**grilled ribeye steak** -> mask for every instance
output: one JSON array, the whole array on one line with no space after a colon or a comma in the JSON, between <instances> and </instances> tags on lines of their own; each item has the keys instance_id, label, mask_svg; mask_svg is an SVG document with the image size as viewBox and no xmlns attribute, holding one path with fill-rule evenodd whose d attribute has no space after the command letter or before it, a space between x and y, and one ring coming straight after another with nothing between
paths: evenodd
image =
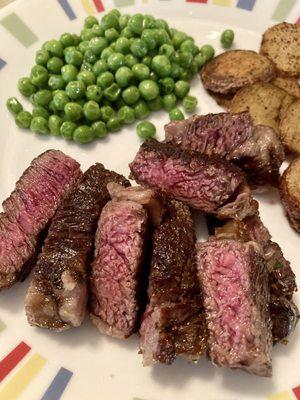
<instances>
[{"instance_id":1,"label":"grilled ribeye steak","mask_svg":"<svg viewBox=\"0 0 300 400\"><path fill-rule=\"evenodd\" d=\"M191 360L197 360L203 355L206 349L206 335L205 318L196 275L195 252L195 234L190 212L188 207L182 203L175 200L169 200L166 209L166 213L160 226L155 227L152 236L152 258L148 292L149 302L143 317L140 330L141 340L141 347L144 365L151 365L158 362L168 364L172 363L178 354Z\"/></svg>"},{"instance_id":2,"label":"grilled ribeye steak","mask_svg":"<svg viewBox=\"0 0 300 400\"><path fill-rule=\"evenodd\" d=\"M100 212L109 199L109 194L106 187L108 182L115 181L121 184L129 185L128 181L120 175L105 169L102 164L95 164L84 173L61 203L52 221L42 252L39 256L34 274L27 294L25 303L27 317L30 324L59 331L75 326L79 326L82 322L85 314L87 299L87 269L91 260L95 233Z\"/></svg>"},{"instance_id":3,"label":"grilled ribeye steak","mask_svg":"<svg viewBox=\"0 0 300 400\"><path fill-rule=\"evenodd\" d=\"M167 143L161 143L153 139L144 142L132 163L130 165L131 175L138 183L161 189L168 195L184 202L193 208L218 215L218 209L226 204L235 202L243 184L245 184L245 177L241 170L228 162L220 159L182 150L177 147ZM237 215L235 207L233 218L243 218L247 215L253 213L254 208L251 205L249 213L245 212L245 207L240 207L243 211L241 216ZM243 201L256 203L249 193L250 201L245 197Z\"/></svg>"},{"instance_id":4,"label":"grilled ribeye steak","mask_svg":"<svg viewBox=\"0 0 300 400\"><path fill-rule=\"evenodd\" d=\"M182 121L176 121L168 123L165 127L166 141L178 146L182 149L196 151L209 156L216 155L233 162L245 171L251 183L255 185L271 184L277 186L279 177L279 169L284 159L284 149L276 133L272 128L262 125L254 126L248 111L236 114L225 113L213 114L209 114L201 116L196 115Z\"/></svg>"},{"instance_id":5,"label":"grilled ribeye steak","mask_svg":"<svg viewBox=\"0 0 300 400\"><path fill-rule=\"evenodd\" d=\"M257 245L231 240L218 240L211 238L208 242L197 244L197 262L199 279L203 293L204 304L208 331L208 339L209 355L213 363L217 365L243 369L248 372L262 376L271 376L271 358L272 340L271 321L268 308L270 294L268 284L268 273Z\"/></svg>"},{"instance_id":6,"label":"grilled ribeye steak","mask_svg":"<svg viewBox=\"0 0 300 400\"><path fill-rule=\"evenodd\" d=\"M143 255L145 247L147 220L147 213L141 204L130 200L113 200L107 203L101 214L96 235L94 261L92 265L91 286L91 319L101 332L117 338L126 338L136 331L141 304L141 286L143 262ZM123 199L125 195L125 189L122 193Z\"/></svg>"},{"instance_id":7,"label":"grilled ribeye steak","mask_svg":"<svg viewBox=\"0 0 300 400\"><path fill-rule=\"evenodd\" d=\"M72 186L81 173L77 162L60 151L54 150L49 150L33 160L16 184L15 189L11 194L3 203L3 208L4 212L0 214L0 289L11 286L12 284L21 279L28 273L32 260L35 256L45 229L53 216L58 206L62 199Z\"/></svg>"}]
</instances>

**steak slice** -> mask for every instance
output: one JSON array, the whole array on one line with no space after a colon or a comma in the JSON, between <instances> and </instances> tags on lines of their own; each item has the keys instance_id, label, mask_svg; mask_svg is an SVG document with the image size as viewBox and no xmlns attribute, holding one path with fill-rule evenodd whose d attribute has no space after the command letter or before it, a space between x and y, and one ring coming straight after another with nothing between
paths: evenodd
<instances>
[{"instance_id":1,"label":"steak slice","mask_svg":"<svg viewBox=\"0 0 300 400\"><path fill-rule=\"evenodd\" d=\"M233 162L246 171L251 183L255 185L271 184L277 186L279 177L279 169L284 159L284 149L275 131L271 128L263 125L257 126L253 125L249 112L242 112L235 114L226 113L210 114L199 116L195 115L183 121L176 121L168 123L165 127L165 131L166 141L171 143L185 150L189 150L196 151L209 156L216 155Z\"/></svg>"},{"instance_id":2,"label":"steak slice","mask_svg":"<svg viewBox=\"0 0 300 400\"><path fill-rule=\"evenodd\" d=\"M245 182L245 177L240 169L223 160L196 153L187 152L167 143L161 143L153 139L144 142L141 147L134 160L130 165L131 175L138 183L161 189L169 196L185 202L190 206L208 213L218 213L218 208L230 202L234 202L242 184Z\"/></svg>"},{"instance_id":3,"label":"steak slice","mask_svg":"<svg viewBox=\"0 0 300 400\"><path fill-rule=\"evenodd\" d=\"M269 299L268 276L264 261L256 246L238 241L228 240L218 240L212 239L205 243L197 245L197 254L198 276L203 292L205 310L208 329L208 337L209 355L213 363L217 365L243 369L250 373L267 377L271 376L271 352L272 346L271 321L268 309Z\"/></svg>"},{"instance_id":4,"label":"steak slice","mask_svg":"<svg viewBox=\"0 0 300 400\"><path fill-rule=\"evenodd\" d=\"M113 181L126 185L130 184L125 178L104 168L102 164L95 164L84 173L61 203L53 219L41 253L38 258L36 269L28 290L25 302L26 311L28 322L32 325L59 331L74 327L80 326L85 314L87 299L87 271L91 258L95 233L100 212L109 199L109 194L106 187L108 182Z\"/></svg>"},{"instance_id":5,"label":"steak slice","mask_svg":"<svg viewBox=\"0 0 300 400\"><path fill-rule=\"evenodd\" d=\"M186 205L175 200L169 200L166 213L160 226L155 227L152 236L152 258L148 292L149 302L143 317L140 331L141 339L140 344L144 365L152 365L159 362L171 365L177 355L196 361L203 355L206 349L206 332L205 319L196 275L195 252L195 235L193 223L189 209Z\"/></svg>"},{"instance_id":6,"label":"steak slice","mask_svg":"<svg viewBox=\"0 0 300 400\"><path fill-rule=\"evenodd\" d=\"M99 220L95 244L95 257L92 265L91 286L91 319L101 332L117 338L127 338L137 329L138 317L140 309L141 274L145 244L147 219L147 213L141 204L128 200L112 200L104 207Z\"/></svg>"},{"instance_id":7,"label":"steak slice","mask_svg":"<svg viewBox=\"0 0 300 400\"><path fill-rule=\"evenodd\" d=\"M62 199L70 189L81 174L78 163L58 150L50 150L37 157L25 171L16 184L15 189L12 193L3 203L3 208L4 212L0 214L0 289L11 286L12 284L21 279L29 272L32 260L35 256L45 229L53 216L58 206Z\"/></svg>"}]
</instances>

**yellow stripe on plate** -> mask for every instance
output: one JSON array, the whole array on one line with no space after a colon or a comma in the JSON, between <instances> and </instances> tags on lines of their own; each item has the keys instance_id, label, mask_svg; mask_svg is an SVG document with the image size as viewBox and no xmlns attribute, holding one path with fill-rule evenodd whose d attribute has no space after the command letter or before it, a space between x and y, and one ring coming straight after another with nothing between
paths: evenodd
<instances>
[{"instance_id":1,"label":"yellow stripe on plate","mask_svg":"<svg viewBox=\"0 0 300 400\"><path fill-rule=\"evenodd\" d=\"M84 9L88 15L92 15L95 14L95 8L91 2L90 0L81 0L81 2L83 6Z\"/></svg>"},{"instance_id":2,"label":"yellow stripe on plate","mask_svg":"<svg viewBox=\"0 0 300 400\"><path fill-rule=\"evenodd\" d=\"M232 4L232 0L213 0L213 4L221 6L230 7Z\"/></svg>"},{"instance_id":3,"label":"yellow stripe on plate","mask_svg":"<svg viewBox=\"0 0 300 400\"><path fill-rule=\"evenodd\" d=\"M267 400L293 400L293 399L289 393L290 392L281 392L279 393L274 394L270 396L269 396Z\"/></svg>"},{"instance_id":4,"label":"yellow stripe on plate","mask_svg":"<svg viewBox=\"0 0 300 400\"><path fill-rule=\"evenodd\" d=\"M47 361L43 357L38 354L34 354L18 371L10 381L0 389L0 400L16 400L45 365Z\"/></svg>"}]
</instances>

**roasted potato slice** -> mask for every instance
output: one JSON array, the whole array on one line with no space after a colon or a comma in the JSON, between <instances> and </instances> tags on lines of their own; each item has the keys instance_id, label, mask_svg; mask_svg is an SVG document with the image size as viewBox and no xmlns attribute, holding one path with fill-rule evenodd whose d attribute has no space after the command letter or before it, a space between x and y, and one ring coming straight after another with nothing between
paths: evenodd
<instances>
[{"instance_id":1,"label":"roasted potato slice","mask_svg":"<svg viewBox=\"0 0 300 400\"><path fill-rule=\"evenodd\" d=\"M275 77L275 67L272 61L265 57L253 51L245 50L231 50L219 55L205 65L202 69L200 73L204 87L209 90L216 93L227 94L234 93L241 87L257 82L268 82Z\"/></svg>"},{"instance_id":2,"label":"roasted potato slice","mask_svg":"<svg viewBox=\"0 0 300 400\"><path fill-rule=\"evenodd\" d=\"M223 94L217 93L210 91L207 92L215 99L215 100L218 105L227 109L231 106L230 105L231 101L234 96L234 94Z\"/></svg>"},{"instance_id":3,"label":"roasted potato slice","mask_svg":"<svg viewBox=\"0 0 300 400\"><path fill-rule=\"evenodd\" d=\"M284 90L289 94L299 99L300 99L300 84L297 78L281 77L276 77L271 83L276 86Z\"/></svg>"},{"instance_id":4,"label":"roasted potato slice","mask_svg":"<svg viewBox=\"0 0 300 400\"><path fill-rule=\"evenodd\" d=\"M281 121L285 114L288 108L296 99L295 97L288 94L283 98L281 106L279 113L279 120Z\"/></svg>"},{"instance_id":5,"label":"roasted potato slice","mask_svg":"<svg viewBox=\"0 0 300 400\"><path fill-rule=\"evenodd\" d=\"M283 142L286 147L291 151L300 154L300 99L292 103L286 110L280 122L279 129L280 127L280 135Z\"/></svg>"},{"instance_id":6,"label":"roasted potato slice","mask_svg":"<svg viewBox=\"0 0 300 400\"><path fill-rule=\"evenodd\" d=\"M230 112L236 113L248 110L249 111L255 125L264 125L271 126L279 134L279 126L280 110L285 100L286 96L290 97L286 92L271 84L267 83L257 83L245 87L239 90L235 95L230 104Z\"/></svg>"},{"instance_id":7,"label":"roasted potato slice","mask_svg":"<svg viewBox=\"0 0 300 400\"><path fill-rule=\"evenodd\" d=\"M260 50L261 54L265 55L273 61L275 65L279 75L293 77L300 77L300 26L291 23L283 22L269 28L263 35L261 46Z\"/></svg>"}]
</instances>

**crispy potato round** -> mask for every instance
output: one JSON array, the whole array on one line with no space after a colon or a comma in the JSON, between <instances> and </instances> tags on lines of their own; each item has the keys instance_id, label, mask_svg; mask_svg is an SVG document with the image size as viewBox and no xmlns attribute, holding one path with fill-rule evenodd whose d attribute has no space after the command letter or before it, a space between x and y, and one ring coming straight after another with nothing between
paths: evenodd
<instances>
[{"instance_id":1,"label":"crispy potato round","mask_svg":"<svg viewBox=\"0 0 300 400\"><path fill-rule=\"evenodd\" d=\"M296 77L300 77L300 26L291 23L283 22L269 28L263 35L260 52L270 58L274 63L279 74L283 76Z\"/></svg>"},{"instance_id":2,"label":"crispy potato round","mask_svg":"<svg viewBox=\"0 0 300 400\"><path fill-rule=\"evenodd\" d=\"M276 77L271 83L276 86L284 90L289 94L299 99L300 99L300 84L297 78L281 77Z\"/></svg>"},{"instance_id":3,"label":"crispy potato round","mask_svg":"<svg viewBox=\"0 0 300 400\"><path fill-rule=\"evenodd\" d=\"M296 99L295 97L288 94L285 94L287 95L283 98L281 106L279 113L279 120L281 121L285 114L288 108Z\"/></svg>"},{"instance_id":4,"label":"crispy potato round","mask_svg":"<svg viewBox=\"0 0 300 400\"><path fill-rule=\"evenodd\" d=\"M265 57L253 51L245 50L231 50L219 55L205 65L202 69L200 73L204 87L207 89L217 93L226 94L234 93L241 87L257 82L268 82L275 77L275 67L272 61Z\"/></svg>"},{"instance_id":5,"label":"crispy potato round","mask_svg":"<svg viewBox=\"0 0 300 400\"><path fill-rule=\"evenodd\" d=\"M297 100L290 105L286 110L280 122L279 129L280 127L280 135L283 142L286 147L291 151L300 154L300 100Z\"/></svg>"},{"instance_id":6,"label":"crispy potato round","mask_svg":"<svg viewBox=\"0 0 300 400\"><path fill-rule=\"evenodd\" d=\"M271 84L267 83L258 83L244 87L239 90L235 95L230 104L230 112L236 113L248 110L249 111L255 125L264 125L271 126L275 131L279 133L279 116L282 105L286 96L290 96L286 92Z\"/></svg>"}]
</instances>

